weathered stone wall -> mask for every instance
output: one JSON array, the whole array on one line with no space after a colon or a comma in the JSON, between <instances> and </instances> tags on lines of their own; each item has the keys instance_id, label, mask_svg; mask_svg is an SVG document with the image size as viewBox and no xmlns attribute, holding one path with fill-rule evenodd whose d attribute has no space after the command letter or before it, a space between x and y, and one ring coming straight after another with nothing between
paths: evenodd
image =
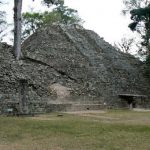
<instances>
[{"instance_id":1,"label":"weathered stone wall","mask_svg":"<svg viewBox=\"0 0 150 150\"><path fill-rule=\"evenodd\" d=\"M21 86L20 82L24 79L27 83L26 92L26 99L31 111L41 112L45 110L46 112L47 105L60 103L66 105L71 103L96 104L103 104L104 102L108 105L116 107L121 106L120 101L118 98L118 94L123 93L135 94L150 95L150 87L146 79L143 75L143 71L142 69L143 63L138 60L131 55L116 51L110 44L106 42L95 33L93 31L77 28L71 26L69 27L57 25L52 26L47 26L38 30L23 43L22 48L23 58L19 61L15 61L11 47L5 44L0 44L0 103L8 101L19 103ZM62 104L59 108L62 109Z\"/></svg>"}]
</instances>

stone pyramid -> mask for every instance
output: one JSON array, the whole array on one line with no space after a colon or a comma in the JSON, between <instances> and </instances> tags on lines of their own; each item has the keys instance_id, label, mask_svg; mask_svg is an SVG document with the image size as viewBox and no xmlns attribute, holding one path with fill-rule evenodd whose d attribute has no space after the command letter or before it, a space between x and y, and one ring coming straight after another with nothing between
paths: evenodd
<instances>
[{"instance_id":1,"label":"stone pyramid","mask_svg":"<svg viewBox=\"0 0 150 150\"><path fill-rule=\"evenodd\" d=\"M143 71L144 64L140 61L132 56L118 51L112 46L101 38L94 32L80 27L76 25L69 26L57 25L51 25L37 30L37 32L30 36L22 45L22 58L20 61L16 62L12 53L12 48L5 44L1 44L0 49L0 84L0 102L9 104L9 102L19 103L19 99L23 94L28 102L29 110L44 111L48 107L52 109L50 105L57 110L67 109L63 105L58 109L56 104L67 104L68 107L73 104L85 104L89 105L96 104L104 104L118 106L120 105L120 101L118 94L124 93L125 94L131 94L150 95L150 86L147 79L145 77Z\"/></svg>"}]
</instances>

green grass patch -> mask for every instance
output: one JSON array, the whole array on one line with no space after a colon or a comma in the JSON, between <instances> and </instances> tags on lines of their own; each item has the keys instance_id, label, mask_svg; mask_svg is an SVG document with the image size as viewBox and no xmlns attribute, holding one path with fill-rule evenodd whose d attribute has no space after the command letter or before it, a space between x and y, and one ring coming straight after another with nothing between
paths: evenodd
<instances>
[{"instance_id":1,"label":"green grass patch","mask_svg":"<svg viewBox=\"0 0 150 150\"><path fill-rule=\"evenodd\" d=\"M57 117L57 114L52 114L29 118L4 117L0 117L0 149L7 150L27 150L25 149L34 150L133 150L150 150L150 125L150 112L139 112L115 110L104 113L90 113L85 115L71 114L65 114L61 117Z\"/></svg>"}]
</instances>

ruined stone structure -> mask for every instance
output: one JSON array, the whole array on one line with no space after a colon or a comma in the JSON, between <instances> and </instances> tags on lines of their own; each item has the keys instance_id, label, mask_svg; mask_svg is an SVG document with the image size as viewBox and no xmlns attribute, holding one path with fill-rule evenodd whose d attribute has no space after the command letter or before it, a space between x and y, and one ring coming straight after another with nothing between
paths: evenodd
<instances>
[{"instance_id":1,"label":"ruined stone structure","mask_svg":"<svg viewBox=\"0 0 150 150\"><path fill-rule=\"evenodd\" d=\"M54 26L47 26L44 28L38 29L37 32L30 36L22 45L22 59L18 61L15 61L12 48L5 44L0 44L0 109L3 113L7 108L12 107L15 109L20 109L20 100L22 101L21 104L25 110L21 111L36 112L46 112L64 110L70 110L99 109L105 105L117 107L117 106L121 106L121 102L117 95L121 93L130 94L140 94L150 96L150 86L143 74L143 63L132 56L118 51L92 31L83 29L83 28L72 26L52 25Z\"/></svg>"}]
</instances>

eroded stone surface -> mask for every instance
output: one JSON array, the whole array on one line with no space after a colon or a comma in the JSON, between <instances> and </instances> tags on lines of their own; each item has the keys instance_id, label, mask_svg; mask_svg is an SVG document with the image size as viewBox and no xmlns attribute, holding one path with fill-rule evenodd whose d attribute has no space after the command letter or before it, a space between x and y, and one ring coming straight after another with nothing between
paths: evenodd
<instances>
[{"instance_id":1,"label":"eroded stone surface","mask_svg":"<svg viewBox=\"0 0 150 150\"><path fill-rule=\"evenodd\" d=\"M60 99L65 103L76 102L85 103L102 103L105 101L109 104L117 104L118 98L117 94L123 93L136 94L149 95L150 91L149 85L147 80L143 75L143 71L142 69L143 63L138 60L131 55L116 51L110 44L106 42L95 33L92 31L79 28L54 25L39 29L36 33L31 36L22 44L23 59L19 61L15 61L12 51L12 48L5 44L0 44L0 102L14 101L15 102L19 101L20 95L20 80L26 80L28 85L27 92L27 99L31 109L40 108L40 111L44 111L47 102L53 103ZM53 85L59 85L59 90Z\"/></svg>"}]
</instances>

